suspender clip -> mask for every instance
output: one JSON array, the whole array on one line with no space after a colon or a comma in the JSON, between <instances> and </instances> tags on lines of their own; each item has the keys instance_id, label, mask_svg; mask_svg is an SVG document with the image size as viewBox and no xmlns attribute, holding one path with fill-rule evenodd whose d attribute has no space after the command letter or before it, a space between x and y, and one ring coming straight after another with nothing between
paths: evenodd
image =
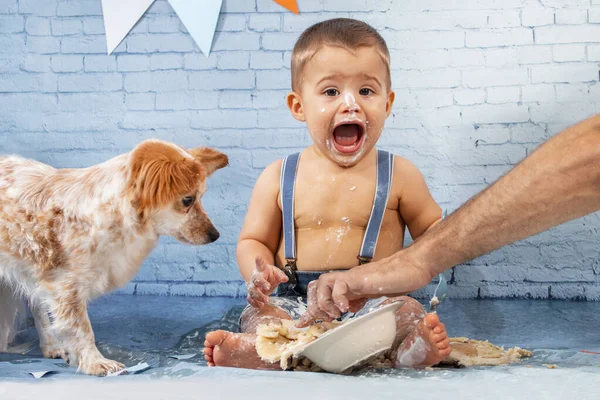
<instances>
[{"instance_id":1,"label":"suspender clip","mask_svg":"<svg viewBox=\"0 0 600 400\"><path fill-rule=\"evenodd\" d=\"M283 271L286 275L288 277L288 281L287 283L291 285L295 285L297 282L296 274L295 271L297 270L296 265L296 261L298 261L294 258L288 258L285 266L283 270Z\"/></svg>"},{"instance_id":2,"label":"suspender clip","mask_svg":"<svg viewBox=\"0 0 600 400\"><path fill-rule=\"evenodd\" d=\"M360 256L360 255L357 257L359 261L359 265L361 265L366 264L371 262L372 258L373 257L364 256Z\"/></svg>"}]
</instances>

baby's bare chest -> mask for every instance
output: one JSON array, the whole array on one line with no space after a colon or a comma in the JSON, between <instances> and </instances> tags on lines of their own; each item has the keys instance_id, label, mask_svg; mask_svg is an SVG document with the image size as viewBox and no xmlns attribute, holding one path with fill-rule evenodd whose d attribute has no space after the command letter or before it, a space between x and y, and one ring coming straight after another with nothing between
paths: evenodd
<instances>
[{"instance_id":1,"label":"baby's bare chest","mask_svg":"<svg viewBox=\"0 0 600 400\"><path fill-rule=\"evenodd\" d=\"M376 186L376 176L355 175L351 176L330 176L315 174L313 176L299 175L296 182L295 199L295 221L297 229L304 229L325 228L333 226L346 226L351 224L353 228L365 229L371 214Z\"/></svg>"}]
</instances>

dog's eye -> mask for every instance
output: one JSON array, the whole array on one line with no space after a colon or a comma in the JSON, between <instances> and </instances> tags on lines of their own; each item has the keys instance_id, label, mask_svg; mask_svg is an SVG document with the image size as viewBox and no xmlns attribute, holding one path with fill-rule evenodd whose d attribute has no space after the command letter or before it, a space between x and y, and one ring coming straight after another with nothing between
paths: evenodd
<instances>
[{"instance_id":1,"label":"dog's eye","mask_svg":"<svg viewBox=\"0 0 600 400\"><path fill-rule=\"evenodd\" d=\"M182 203L185 208L189 207L193 204L195 200L195 196L187 196L182 199Z\"/></svg>"}]
</instances>

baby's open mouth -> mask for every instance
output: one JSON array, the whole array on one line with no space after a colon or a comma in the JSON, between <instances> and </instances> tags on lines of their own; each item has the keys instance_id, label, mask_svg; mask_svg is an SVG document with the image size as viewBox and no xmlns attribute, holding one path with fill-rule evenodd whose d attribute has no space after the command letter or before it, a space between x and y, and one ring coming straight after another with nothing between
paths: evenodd
<instances>
[{"instance_id":1,"label":"baby's open mouth","mask_svg":"<svg viewBox=\"0 0 600 400\"><path fill-rule=\"evenodd\" d=\"M364 128L361 124L354 122L341 122L333 128L333 143L336 150L341 153L348 154L354 153L360 149L363 143L364 136Z\"/></svg>"}]
</instances>

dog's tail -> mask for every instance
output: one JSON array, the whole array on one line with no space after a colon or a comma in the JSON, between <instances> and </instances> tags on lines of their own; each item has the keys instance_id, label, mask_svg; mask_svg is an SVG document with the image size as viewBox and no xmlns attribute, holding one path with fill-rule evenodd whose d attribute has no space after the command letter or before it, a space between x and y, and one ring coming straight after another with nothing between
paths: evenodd
<instances>
[{"instance_id":1,"label":"dog's tail","mask_svg":"<svg viewBox=\"0 0 600 400\"><path fill-rule=\"evenodd\" d=\"M0 352L10 351L9 347L15 336L20 323L20 317L25 317L25 305L18 293L6 283L0 281Z\"/></svg>"}]
</instances>

